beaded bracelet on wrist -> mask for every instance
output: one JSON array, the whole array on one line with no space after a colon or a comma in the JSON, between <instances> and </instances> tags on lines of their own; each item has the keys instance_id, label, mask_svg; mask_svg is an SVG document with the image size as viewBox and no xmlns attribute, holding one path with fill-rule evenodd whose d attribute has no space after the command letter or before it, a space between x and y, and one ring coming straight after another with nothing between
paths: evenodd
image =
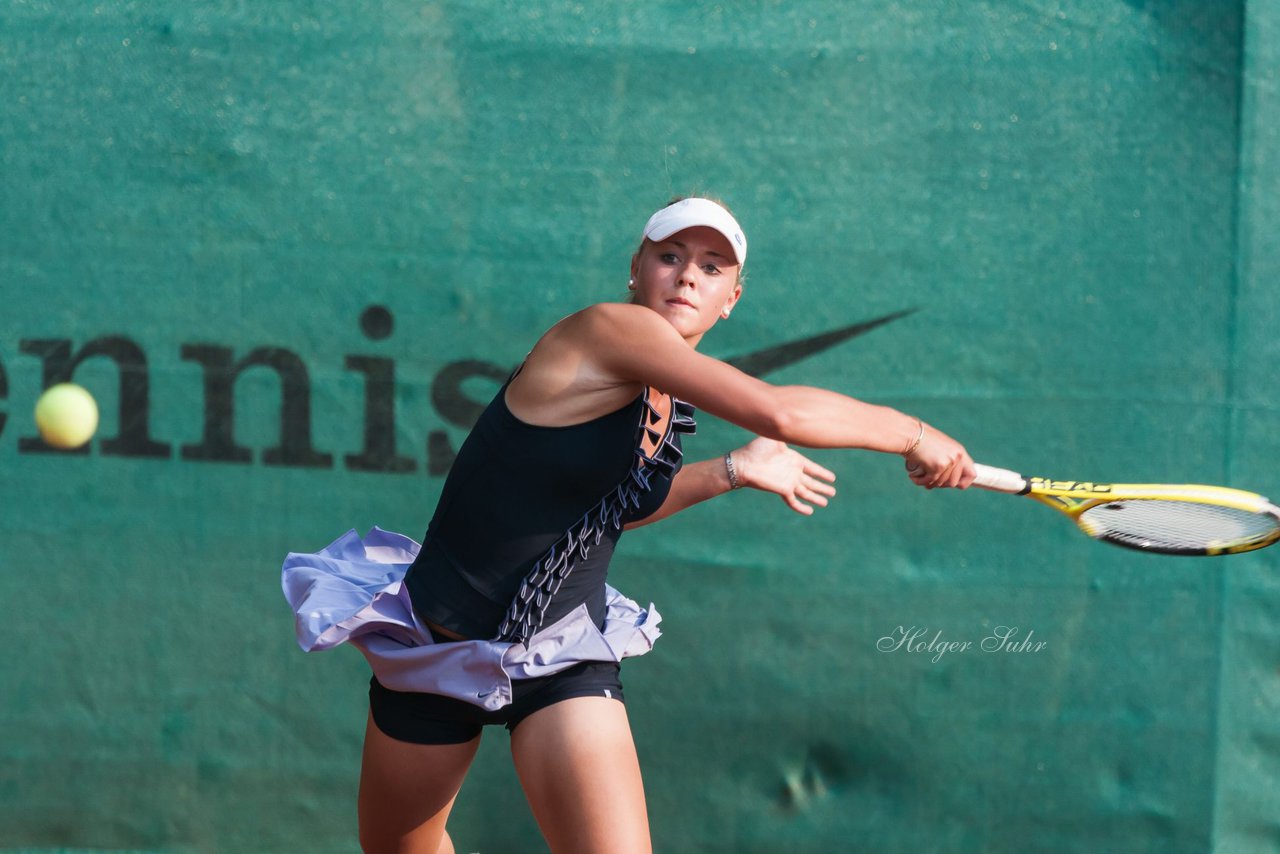
<instances>
[{"instance_id":1,"label":"beaded bracelet on wrist","mask_svg":"<svg viewBox=\"0 0 1280 854\"><path fill-rule=\"evenodd\" d=\"M741 486L732 457L732 453L725 453L724 462L731 490L740 488Z\"/></svg>"}]
</instances>

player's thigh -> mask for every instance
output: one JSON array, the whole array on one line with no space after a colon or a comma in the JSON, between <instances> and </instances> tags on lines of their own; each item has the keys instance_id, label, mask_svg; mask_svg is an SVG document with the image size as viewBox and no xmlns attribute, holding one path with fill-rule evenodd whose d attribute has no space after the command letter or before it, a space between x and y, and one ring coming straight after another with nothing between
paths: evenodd
<instances>
[{"instance_id":1,"label":"player's thigh","mask_svg":"<svg viewBox=\"0 0 1280 854\"><path fill-rule=\"evenodd\" d=\"M366 853L389 852L435 854L450 847L441 848L448 814L479 746L480 736L460 744L426 745L397 741L379 730L370 717L367 723L360 782L358 807L361 845Z\"/></svg>"},{"instance_id":2,"label":"player's thigh","mask_svg":"<svg viewBox=\"0 0 1280 854\"><path fill-rule=\"evenodd\" d=\"M517 772L536 819L554 854L601 852L605 854L628 854L651 851L647 813L641 773L625 707L619 700L601 697L581 697L561 701L535 712L518 724L512 733L511 746Z\"/></svg>"}]
</instances>

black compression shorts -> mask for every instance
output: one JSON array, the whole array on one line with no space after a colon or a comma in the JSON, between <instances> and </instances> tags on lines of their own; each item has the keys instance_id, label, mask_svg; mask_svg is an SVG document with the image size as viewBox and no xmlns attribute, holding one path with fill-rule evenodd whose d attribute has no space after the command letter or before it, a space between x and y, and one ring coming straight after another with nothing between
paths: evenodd
<instances>
[{"instance_id":1,"label":"black compression shorts","mask_svg":"<svg viewBox=\"0 0 1280 854\"><path fill-rule=\"evenodd\" d=\"M511 731L533 713L563 700L585 696L606 697L624 701L618 662L586 661L550 676L512 681L512 703L493 712L456 698L420 692L401 692L388 689L373 678L370 684L370 709L375 724L385 735L400 741L423 744L455 744L467 742L478 736L485 725L504 724Z\"/></svg>"}]
</instances>

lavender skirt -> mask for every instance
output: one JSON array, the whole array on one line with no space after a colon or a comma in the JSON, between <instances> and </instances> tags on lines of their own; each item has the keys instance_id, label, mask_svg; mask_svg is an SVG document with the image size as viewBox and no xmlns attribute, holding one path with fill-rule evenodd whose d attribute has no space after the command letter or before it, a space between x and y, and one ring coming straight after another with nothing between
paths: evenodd
<instances>
[{"instance_id":1,"label":"lavender skirt","mask_svg":"<svg viewBox=\"0 0 1280 854\"><path fill-rule=\"evenodd\" d=\"M391 690L424 692L454 697L493 711L511 703L511 680L547 676L584 661L618 661L647 653L660 635L660 615L651 603L648 610L606 585L607 614L603 631L592 622L584 604L535 634L524 644L479 639L437 644L415 614L402 579L421 547L412 538L375 528L363 539L353 529L317 553L289 553L282 567L282 590L294 612L297 640L304 651L324 650L348 641L365 655L379 682Z\"/></svg>"}]
</instances>

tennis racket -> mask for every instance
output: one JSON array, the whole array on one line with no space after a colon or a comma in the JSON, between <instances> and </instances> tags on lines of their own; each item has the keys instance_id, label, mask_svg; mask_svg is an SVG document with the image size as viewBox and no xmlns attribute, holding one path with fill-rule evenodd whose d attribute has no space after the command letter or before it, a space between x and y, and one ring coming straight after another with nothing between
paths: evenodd
<instances>
[{"instance_id":1,"label":"tennis racket","mask_svg":"<svg viewBox=\"0 0 1280 854\"><path fill-rule=\"evenodd\" d=\"M1026 477L1013 471L975 464L977 477L973 485L992 491L1028 496L1070 517L1088 536L1127 548L1163 554L1201 556L1230 554L1263 548L1280 540L1280 508L1256 493L1222 487L1186 484L1112 484L1053 480L1037 477Z\"/></svg>"}]
</instances>

